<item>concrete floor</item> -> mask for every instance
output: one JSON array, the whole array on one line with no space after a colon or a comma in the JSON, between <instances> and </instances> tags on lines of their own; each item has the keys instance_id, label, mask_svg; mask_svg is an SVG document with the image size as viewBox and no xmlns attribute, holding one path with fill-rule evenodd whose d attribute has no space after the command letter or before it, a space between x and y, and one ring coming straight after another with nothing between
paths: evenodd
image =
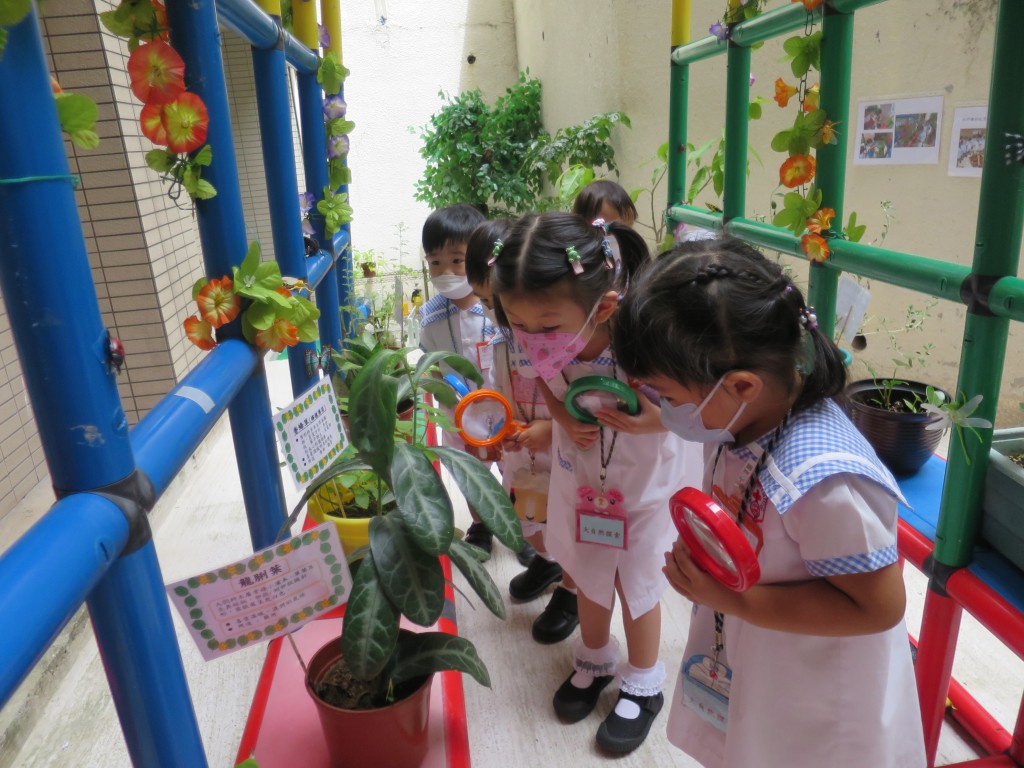
<instances>
[{"instance_id":1,"label":"concrete floor","mask_svg":"<svg viewBox=\"0 0 1024 768\"><path fill-rule=\"evenodd\" d=\"M594 715L572 726L561 725L551 712L550 697L569 669L569 641L556 646L540 646L530 639L530 625L545 600L520 605L507 601L508 619L502 623L481 607L473 608L462 595L457 600L459 632L473 640L491 673L492 689L484 689L468 677L464 680L472 761L477 768L528 768L573 763L578 766L613 764L624 767L697 765L666 741L664 712L655 724L647 743L631 756L612 760L599 754L594 745L595 730L614 702L614 685L608 688ZM81 636L44 676L53 684L27 683L19 693L21 711L33 714L38 721L20 749L0 749L0 768L42 768L46 766L75 766L79 768L122 768L130 765L90 630L80 619L77 632ZM224 418L190 466L187 482L163 499L154 514L154 534L165 583L244 556L250 551L240 489L227 422ZM266 646L252 647L205 664L175 613L175 624L210 767L227 768L233 761ZM1008 728L1013 726L1024 681L1024 664L965 614L955 672L960 682ZM682 656L690 605L671 592L664 601L662 657L671 670ZM938 765L969 759L976 754L951 726L945 727L941 743ZM911 568L907 571L908 623L916 635L926 586L925 578ZM519 567L512 553L497 545L488 569L503 591ZM271 363L272 401L278 407L288 403L286 367L281 363ZM12 700L0 718L4 731L18 727ZM458 526L468 526L468 513L462 503L456 509ZM467 595L472 593L457 574L456 581ZM623 643L618 616L612 624ZM26 518L24 510L12 519Z\"/></svg>"}]
</instances>

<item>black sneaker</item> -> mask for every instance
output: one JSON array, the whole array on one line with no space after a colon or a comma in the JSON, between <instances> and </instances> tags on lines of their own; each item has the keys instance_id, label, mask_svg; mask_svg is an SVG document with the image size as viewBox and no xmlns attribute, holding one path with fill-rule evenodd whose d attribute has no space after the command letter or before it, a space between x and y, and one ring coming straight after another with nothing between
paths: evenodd
<instances>
[{"instance_id":1,"label":"black sneaker","mask_svg":"<svg viewBox=\"0 0 1024 768\"><path fill-rule=\"evenodd\" d=\"M464 537L464 541L469 544L474 545L482 549L489 554L492 552L492 543L493 535L482 522L473 522L469 527Z\"/></svg>"},{"instance_id":2,"label":"black sneaker","mask_svg":"<svg viewBox=\"0 0 1024 768\"><path fill-rule=\"evenodd\" d=\"M554 709L559 718L567 723L574 723L583 719L593 711L601 692L613 679L613 675L595 677L587 688L578 688L571 683L574 672L566 680L555 693L553 700Z\"/></svg>"},{"instance_id":3,"label":"black sneaker","mask_svg":"<svg viewBox=\"0 0 1024 768\"><path fill-rule=\"evenodd\" d=\"M543 612L535 620L532 627L532 635L535 641L544 644L551 644L559 642L569 637L579 623L577 595L561 587L557 587Z\"/></svg>"},{"instance_id":4,"label":"black sneaker","mask_svg":"<svg viewBox=\"0 0 1024 768\"><path fill-rule=\"evenodd\" d=\"M539 597L549 585L562 580L562 567L556 562L547 560L540 556L535 554L525 570L510 580L509 587L509 592L512 598L521 601L528 601Z\"/></svg>"},{"instance_id":5,"label":"black sneaker","mask_svg":"<svg viewBox=\"0 0 1024 768\"><path fill-rule=\"evenodd\" d=\"M663 706L665 696L661 692L651 696L636 696L620 690L618 701L626 699L637 704L641 711L635 719L627 719L620 716L613 710L599 727L596 738L598 745L607 752L619 755L627 754L641 745L647 736L653 722Z\"/></svg>"},{"instance_id":6,"label":"black sneaker","mask_svg":"<svg viewBox=\"0 0 1024 768\"><path fill-rule=\"evenodd\" d=\"M529 565L536 555L536 551L532 545L527 541L524 545L523 549L516 553L516 557L521 566L527 567Z\"/></svg>"}]
</instances>

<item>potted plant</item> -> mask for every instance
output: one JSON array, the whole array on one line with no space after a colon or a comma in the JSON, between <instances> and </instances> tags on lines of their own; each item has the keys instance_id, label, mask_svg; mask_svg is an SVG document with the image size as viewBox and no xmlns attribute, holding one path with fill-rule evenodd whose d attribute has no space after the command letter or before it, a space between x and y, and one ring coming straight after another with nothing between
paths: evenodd
<instances>
[{"instance_id":1,"label":"potted plant","mask_svg":"<svg viewBox=\"0 0 1024 768\"><path fill-rule=\"evenodd\" d=\"M355 251L353 260L355 265L357 265L361 268L364 278L370 279L376 276L378 267L380 263L378 252L372 249L364 251Z\"/></svg>"},{"instance_id":2,"label":"potted plant","mask_svg":"<svg viewBox=\"0 0 1024 768\"><path fill-rule=\"evenodd\" d=\"M392 715L407 716L426 732L426 703L433 672L453 669L466 672L483 685L490 685L487 670L468 639L437 632L398 633L401 618L427 628L439 620L444 604L445 581L439 557L447 555L494 615L505 617L500 591L480 563L485 553L456 537L451 499L433 463L440 460L483 522L503 544L516 551L524 544L512 504L498 482L478 460L459 450L423 445L421 440L406 441L396 430L398 401L406 387L415 402L412 421L414 434L420 411L420 391L442 392L446 385L430 373L441 362L457 367L461 358L447 353L429 353L412 366L401 351L376 349L356 374L349 393L349 417L353 454L324 474L304 494L306 500L334 476L354 471L369 472L386 492L377 495L381 506L368 523L368 544L349 558L357 565L340 641L326 644L308 663L307 686L316 703L335 765L419 765L427 746L424 740L396 728ZM374 733L372 722L380 716L388 721L383 732Z\"/></svg>"},{"instance_id":3,"label":"potted plant","mask_svg":"<svg viewBox=\"0 0 1024 768\"><path fill-rule=\"evenodd\" d=\"M1019 568L1024 570L1024 426L994 431L992 439L983 505L982 537L995 549L1005 556Z\"/></svg>"}]
</instances>

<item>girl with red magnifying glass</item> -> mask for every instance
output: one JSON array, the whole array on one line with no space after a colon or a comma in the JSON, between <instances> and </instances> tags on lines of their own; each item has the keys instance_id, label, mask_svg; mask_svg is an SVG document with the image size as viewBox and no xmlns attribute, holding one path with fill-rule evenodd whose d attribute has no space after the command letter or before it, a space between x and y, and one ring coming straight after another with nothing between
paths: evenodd
<instances>
[{"instance_id":1,"label":"girl with red magnifying glass","mask_svg":"<svg viewBox=\"0 0 1024 768\"><path fill-rule=\"evenodd\" d=\"M844 390L846 373L838 347L818 329L815 313L780 266L740 241L725 238L684 243L662 256L641 276L623 302L614 331L614 347L624 370L659 391L663 426L683 438L705 443L704 492L689 487L674 496L669 510L682 535L665 555L665 573L674 589L695 604L685 654L677 673L668 726L668 739L706 766L743 766L917 768L926 764L915 683L904 618L905 593L895 545L899 486L833 399Z\"/></svg>"}]
</instances>

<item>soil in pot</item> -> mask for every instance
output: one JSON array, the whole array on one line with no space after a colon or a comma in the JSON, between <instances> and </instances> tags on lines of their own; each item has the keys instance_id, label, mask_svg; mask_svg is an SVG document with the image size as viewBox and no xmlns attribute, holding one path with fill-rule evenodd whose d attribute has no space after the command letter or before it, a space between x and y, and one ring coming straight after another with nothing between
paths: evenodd
<instances>
[{"instance_id":1,"label":"soil in pot","mask_svg":"<svg viewBox=\"0 0 1024 768\"><path fill-rule=\"evenodd\" d=\"M354 677L343 657L339 656L336 662L325 670L316 685L316 695L331 706L348 710L362 710L377 709L407 698L423 685L425 678L418 678L393 687L393 701L375 700L374 694L381 689L382 674L370 681Z\"/></svg>"},{"instance_id":2,"label":"soil in pot","mask_svg":"<svg viewBox=\"0 0 1024 768\"><path fill-rule=\"evenodd\" d=\"M896 476L909 476L917 472L934 452L944 432L940 429L928 430L926 426L936 423L941 417L924 411L907 411L903 401L921 403L926 402L927 385L919 382L907 381L893 385L888 409L882 406L883 391L874 380L864 380L851 383L845 391L847 412L853 422L875 450L881 460ZM941 392L949 401L949 393Z\"/></svg>"}]
</instances>

